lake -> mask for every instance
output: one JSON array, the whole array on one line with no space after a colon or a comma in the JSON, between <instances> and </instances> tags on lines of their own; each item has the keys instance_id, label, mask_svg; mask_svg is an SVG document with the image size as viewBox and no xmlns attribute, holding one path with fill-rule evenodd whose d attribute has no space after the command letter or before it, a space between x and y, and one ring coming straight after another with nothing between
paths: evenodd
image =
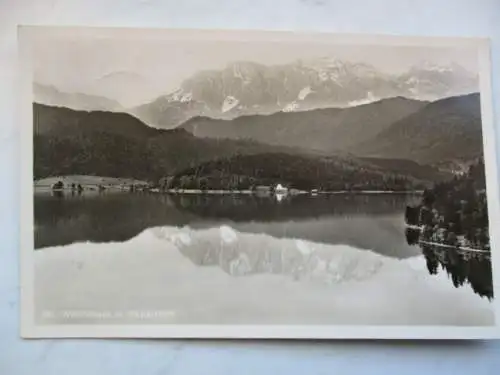
<instances>
[{"instance_id":1,"label":"lake","mask_svg":"<svg viewBox=\"0 0 500 375\"><path fill-rule=\"evenodd\" d=\"M453 256L448 260L439 251L408 244L404 219L405 206L418 202L419 196L388 194L366 194L302 195L277 198L246 195L174 195L149 193L95 192L53 194L46 192L35 194L35 300L38 321L42 323L92 323L119 322L138 322L138 310L158 317L148 319L146 323L244 324L358 324L489 325L493 320L491 305L486 297L491 287L491 279L476 276L485 272L484 263L473 260L470 267ZM96 311L110 315L94 317ZM122 316L122 312L134 312L132 316ZM461 314L448 314L449 308Z\"/></svg>"},{"instance_id":2,"label":"lake","mask_svg":"<svg viewBox=\"0 0 500 375\"><path fill-rule=\"evenodd\" d=\"M289 196L280 200L273 196L263 197L244 195L224 195L220 196L198 195L170 195L139 193L85 193L81 195L68 193L57 195L47 192L35 194L35 248L64 245L76 242L117 242L129 240L148 228L162 226L189 226L193 228L219 227L227 225L241 232L263 233L280 238L294 238L329 244L346 244L357 248L371 250L386 256L405 258L419 254L418 248L408 245L405 240L403 215L406 205L416 200L416 196L380 194L352 195L345 194L312 196L308 195Z\"/></svg>"}]
</instances>

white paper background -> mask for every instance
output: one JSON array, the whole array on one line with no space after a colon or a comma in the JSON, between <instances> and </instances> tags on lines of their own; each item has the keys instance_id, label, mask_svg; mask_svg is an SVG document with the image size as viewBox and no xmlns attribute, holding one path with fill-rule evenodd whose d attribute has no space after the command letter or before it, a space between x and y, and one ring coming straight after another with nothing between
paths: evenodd
<instances>
[{"instance_id":1,"label":"white paper background","mask_svg":"<svg viewBox=\"0 0 500 375\"><path fill-rule=\"evenodd\" d=\"M0 169L3 179L0 187L0 374L150 374L263 374L403 373L418 374L433 372L441 374L494 374L500 367L500 343L374 343L324 343L194 342L158 340L126 341L36 341L24 342L18 339L18 238L17 132L14 120L16 67L16 24L62 24L69 25L228 28L252 28L416 35L477 36L491 37L495 117L500 119L500 81L498 67L500 63L500 0L346 0L106 0L0 0Z\"/></svg>"}]
</instances>

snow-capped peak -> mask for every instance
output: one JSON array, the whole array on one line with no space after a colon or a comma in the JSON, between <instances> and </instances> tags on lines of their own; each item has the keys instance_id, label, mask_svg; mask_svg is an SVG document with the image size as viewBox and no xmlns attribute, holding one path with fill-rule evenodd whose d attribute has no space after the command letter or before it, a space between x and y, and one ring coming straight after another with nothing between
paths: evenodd
<instances>
[{"instance_id":1,"label":"snow-capped peak","mask_svg":"<svg viewBox=\"0 0 500 375\"><path fill-rule=\"evenodd\" d=\"M221 111L224 113L229 111L236 107L239 104L239 100L233 96L227 96L224 101L222 105Z\"/></svg>"},{"instance_id":2,"label":"snow-capped peak","mask_svg":"<svg viewBox=\"0 0 500 375\"><path fill-rule=\"evenodd\" d=\"M285 112L293 112L298 110L299 109L299 105L295 102L292 102L285 106L282 111Z\"/></svg>"},{"instance_id":3,"label":"snow-capped peak","mask_svg":"<svg viewBox=\"0 0 500 375\"><path fill-rule=\"evenodd\" d=\"M306 86L308 87L305 87L299 92L298 97L299 100L304 100L312 91L312 90L310 86Z\"/></svg>"},{"instance_id":4,"label":"snow-capped peak","mask_svg":"<svg viewBox=\"0 0 500 375\"><path fill-rule=\"evenodd\" d=\"M189 102L193 99L193 94L190 92L186 93L181 90L177 90L169 96L168 101L171 102L176 101L184 103Z\"/></svg>"}]
</instances>

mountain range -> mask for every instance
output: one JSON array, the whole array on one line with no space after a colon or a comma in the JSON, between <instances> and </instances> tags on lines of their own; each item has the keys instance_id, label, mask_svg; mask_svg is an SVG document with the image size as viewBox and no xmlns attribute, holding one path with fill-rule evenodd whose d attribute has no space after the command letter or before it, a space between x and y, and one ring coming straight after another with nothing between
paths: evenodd
<instances>
[{"instance_id":1,"label":"mountain range","mask_svg":"<svg viewBox=\"0 0 500 375\"><path fill-rule=\"evenodd\" d=\"M191 176L199 176L200 169L208 176L226 173L259 174L267 179L277 178L296 182L307 176L300 184L311 186L313 177L308 168L321 172L331 186L332 179L345 173L353 178L349 183L364 179L383 184L389 174L421 181L436 181L482 156L482 134L478 77L457 64L439 65L423 62L400 73L385 73L370 65L326 57L277 65L266 65L245 61L232 62L220 70L200 71L185 79L175 91L147 101L142 105L127 107L118 101L105 97L80 93L66 93L55 87L37 83L33 84L34 110L35 178L71 174L88 174L156 180L166 175L187 173ZM146 87L161 87L161 82L148 83L139 76L122 71L101 77L102 82L93 86L92 92L117 93L122 89L151 91ZM301 173L287 169L286 165L295 163L302 166Z\"/></svg>"},{"instance_id":2,"label":"mountain range","mask_svg":"<svg viewBox=\"0 0 500 375\"><path fill-rule=\"evenodd\" d=\"M202 71L185 80L177 91L159 98L151 103L147 103L131 110L136 115L149 125L162 128L171 128L192 117L199 116L228 119L250 114L268 114L281 111L291 112L322 108L341 107L348 107L371 102L386 98L401 96L421 100L435 100L446 97L474 92L478 90L478 78L457 64L446 66L438 66L426 63L413 67L403 74L386 74L367 64L348 62L330 58L324 58L310 61L300 61L284 65L269 66L251 62L233 62L222 70Z\"/></svg>"},{"instance_id":3,"label":"mountain range","mask_svg":"<svg viewBox=\"0 0 500 375\"><path fill-rule=\"evenodd\" d=\"M301 60L281 65L266 65L245 61L236 61L219 70L201 71L185 79L177 90L137 106L124 108L117 102L92 95L74 94L65 94L52 87L36 84L34 90L34 98L36 102L49 105L59 105L78 110L94 110L123 111L134 115L150 126L169 129L177 126L194 117L200 116L221 119L231 119L242 116L259 114L263 115L279 112L294 112L315 109L338 107L350 107L399 96L424 101L432 101L446 97L466 94L478 91L478 77L457 64L439 65L426 62L413 66L405 72L396 74L387 74L368 64L345 61L329 57L308 60ZM144 85L133 86L138 80L131 80L131 86L127 90L142 90Z\"/></svg>"}]
</instances>

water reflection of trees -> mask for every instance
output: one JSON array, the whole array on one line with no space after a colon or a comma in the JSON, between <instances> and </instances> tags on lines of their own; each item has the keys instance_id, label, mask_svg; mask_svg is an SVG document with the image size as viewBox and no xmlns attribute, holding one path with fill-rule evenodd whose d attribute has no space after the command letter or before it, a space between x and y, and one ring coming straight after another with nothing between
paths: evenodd
<instances>
[{"instance_id":1,"label":"water reflection of trees","mask_svg":"<svg viewBox=\"0 0 500 375\"><path fill-rule=\"evenodd\" d=\"M409 195L371 195L353 194L323 195L315 198L308 195L287 196L278 201L274 196L260 197L252 195L223 195L219 196L199 195L171 195L172 203L179 209L190 212L201 218L226 219L237 222L251 220L289 220L305 218L338 215L354 215L358 214L369 215L377 215L393 213L404 208L407 203L416 197Z\"/></svg>"},{"instance_id":2,"label":"water reflection of trees","mask_svg":"<svg viewBox=\"0 0 500 375\"><path fill-rule=\"evenodd\" d=\"M430 231L425 232L419 229L407 228L406 233L407 242L411 245L419 245L425 258L428 270L431 275L437 275L440 266L448 275L456 288L469 284L475 293L491 300L494 296L493 290L491 256L490 252L479 249L474 249L462 246L458 243L460 239L450 242L446 240L435 242L437 237L441 234ZM486 244L482 244L484 249Z\"/></svg>"},{"instance_id":3,"label":"water reflection of trees","mask_svg":"<svg viewBox=\"0 0 500 375\"><path fill-rule=\"evenodd\" d=\"M147 194L136 195L129 199L128 194L118 193L93 193L77 194L57 192L58 193L40 194L36 195L34 201L34 217L36 229L34 236L36 249L49 246L64 245L82 241L100 242L119 241L125 241L131 239L144 230L151 227L169 225L186 225L197 218L194 216L176 209L168 196Z\"/></svg>"}]
</instances>

